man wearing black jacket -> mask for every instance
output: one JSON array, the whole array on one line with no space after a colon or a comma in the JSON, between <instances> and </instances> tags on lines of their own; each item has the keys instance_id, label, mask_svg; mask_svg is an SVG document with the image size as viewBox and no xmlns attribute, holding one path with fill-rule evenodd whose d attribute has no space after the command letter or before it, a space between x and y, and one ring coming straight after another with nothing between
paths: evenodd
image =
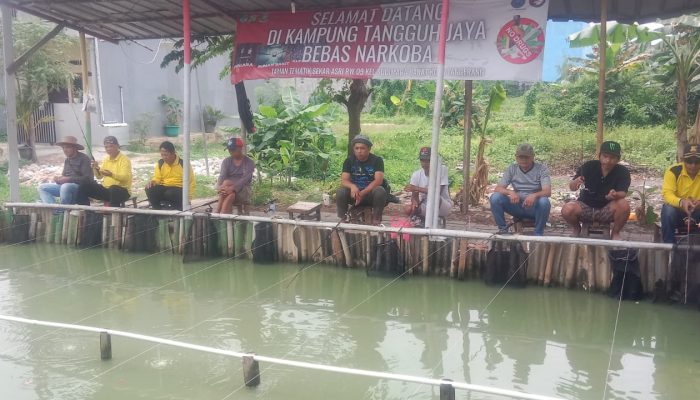
<instances>
[{"instance_id":1,"label":"man wearing black jacket","mask_svg":"<svg viewBox=\"0 0 700 400\"><path fill-rule=\"evenodd\" d=\"M66 157L63 170L61 176L55 176L52 183L46 183L39 185L38 190L42 203L51 204L56 204L55 198L58 197L61 204L79 204L78 189L79 185L89 183L94 181L94 175L92 170L90 157L80 151L85 149L82 145L78 143L77 138L73 136L66 136L62 142L55 143L56 145L61 146Z\"/></svg>"}]
</instances>

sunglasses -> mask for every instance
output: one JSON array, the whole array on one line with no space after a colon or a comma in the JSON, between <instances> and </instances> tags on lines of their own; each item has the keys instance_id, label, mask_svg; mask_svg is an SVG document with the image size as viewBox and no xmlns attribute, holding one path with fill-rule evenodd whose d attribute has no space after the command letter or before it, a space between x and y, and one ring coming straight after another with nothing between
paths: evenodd
<instances>
[{"instance_id":1,"label":"sunglasses","mask_svg":"<svg viewBox=\"0 0 700 400\"><path fill-rule=\"evenodd\" d=\"M700 164L700 158L687 158L689 159L684 159L684 161L685 163L694 165L696 164Z\"/></svg>"}]
</instances>

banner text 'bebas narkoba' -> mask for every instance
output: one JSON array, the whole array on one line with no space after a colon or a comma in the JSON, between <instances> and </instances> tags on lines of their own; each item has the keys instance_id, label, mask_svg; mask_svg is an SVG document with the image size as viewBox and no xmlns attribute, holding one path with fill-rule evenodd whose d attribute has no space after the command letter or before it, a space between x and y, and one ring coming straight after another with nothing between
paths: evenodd
<instances>
[{"instance_id":1,"label":"banner text 'bebas narkoba'","mask_svg":"<svg viewBox=\"0 0 700 400\"><path fill-rule=\"evenodd\" d=\"M288 12L273 12L245 14L237 18L236 46L232 62L232 79L234 83L252 79L306 77L412 79L434 79L437 73L438 47L442 8L440 0L368 7ZM451 0L447 37L445 75L447 79L496 80L532 81L541 79L546 20L548 9L548 0Z\"/></svg>"}]
</instances>

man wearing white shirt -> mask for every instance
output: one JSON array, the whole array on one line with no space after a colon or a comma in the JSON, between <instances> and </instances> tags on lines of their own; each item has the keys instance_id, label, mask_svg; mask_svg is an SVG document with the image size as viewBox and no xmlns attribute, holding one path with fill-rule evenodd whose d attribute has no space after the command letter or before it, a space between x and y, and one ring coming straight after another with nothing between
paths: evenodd
<instances>
[{"instance_id":1,"label":"man wearing white shirt","mask_svg":"<svg viewBox=\"0 0 700 400\"><path fill-rule=\"evenodd\" d=\"M406 213L412 216L418 216L425 218L429 182L431 147L422 147L419 152L419 157L421 168L413 173L410 180L410 184L405 187L405 190L412 193L410 204L406 206ZM440 198L438 214L441 217L447 217L452 210L453 204L449 194L449 180L447 167L441 164L439 167L439 173L438 182L440 189Z\"/></svg>"}]
</instances>

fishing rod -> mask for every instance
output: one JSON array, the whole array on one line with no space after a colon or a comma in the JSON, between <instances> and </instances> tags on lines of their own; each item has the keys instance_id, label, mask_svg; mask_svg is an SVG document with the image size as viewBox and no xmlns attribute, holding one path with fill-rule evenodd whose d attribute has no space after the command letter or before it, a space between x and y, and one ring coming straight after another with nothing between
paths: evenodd
<instances>
[{"instance_id":1,"label":"fishing rod","mask_svg":"<svg viewBox=\"0 0 700 400\"><path fill-rule=\"evenodd\" d=\"M73 113L79 128L82 136L85 141L86 146L85 146L88 156L93 160L91 161L96 161L92 152L91 145L91 140L88 140L85 131L82 126L76 112L72 105L70 107Z\"/></svg>"}]
</instances>

